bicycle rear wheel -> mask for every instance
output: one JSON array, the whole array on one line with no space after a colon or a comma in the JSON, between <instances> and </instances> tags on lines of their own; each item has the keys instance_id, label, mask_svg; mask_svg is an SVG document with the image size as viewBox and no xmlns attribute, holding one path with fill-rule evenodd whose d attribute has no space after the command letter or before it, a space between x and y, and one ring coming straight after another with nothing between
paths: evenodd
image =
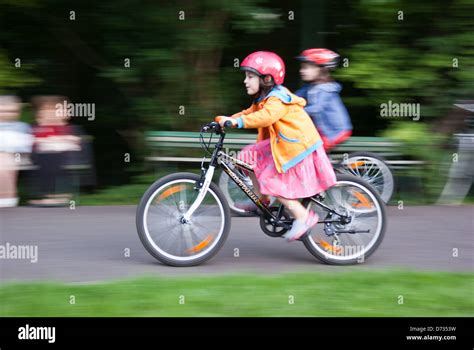
<instances>
[{"instance_id":1,"label":"bicycle rear wheel","mask_svg":"<svg viewBox=\"0 0 474 350\"><path fill-rule=\"evenodd\" d=\"M314 256L325 263L339 265L346 265L364 262L377 248L383 240L386 228L386 216L384 203L376 191L358 178L354 176L342 174L337 174L337 183L322 194L324 198L321 203L340 214L350 217L350 222L346 224L339 222L327 223L315 226L310 233L303 238L304 245ZM303 201L304 205L316 212L321 220L331 220L338 221L339 217L318 205L309 197Z\"/></svg>"},{"instance_id":2,"label":"bicycle rear wheel","mask_svg":"<svg viewBox=\"0 0 474 350\"><path fill-rule=\"evenodd\" d=\"M197 174L189 173L175 173L167 176L155 182L144 194L137 209L136 221L137 229L140 239L147 251L158 260L165 264L175 266L191 266L200 264L209 259L218 252L229 235L231 215L226 201L216 184L211 183L204 199L192 216L189 222L185 222L182 217L194 202L199 192L194 188L200 178Z\"/></svg>"},{"instance_id":3,"label":"bicycle rear wheel","mask_svg":"<svg viewBox=\"0 0 474 350\"><path fill-rule=\"evenodd\" d=\"M349 154L347 159L341 162L344 171L348 174L356 176L367 182L375 188L384 202L388 203L393 195L395 187L395 179L392 171L386 162L386 160L376 154L368 152L355 152Z\"/></svg>"}]
</instances>

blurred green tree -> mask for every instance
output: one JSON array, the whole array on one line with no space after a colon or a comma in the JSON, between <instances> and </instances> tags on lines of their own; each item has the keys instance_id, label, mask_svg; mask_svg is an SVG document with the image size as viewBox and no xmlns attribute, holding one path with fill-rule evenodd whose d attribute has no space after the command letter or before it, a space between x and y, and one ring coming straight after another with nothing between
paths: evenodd
<instances>
[{"instance_id":1,"label":"blurred green tree","mask_svg":"<svg viewBox=\"0 0 474 350\"><path fill-rule=\"evenodd\" d=\"M351 29L359 40L344 51L344 56L349 59L349 67L338 72L341 79L353 82L356 88L364 90L364 103L379 105L389 100L399 103L420 103L422 119L445 116L457 100L472 96L474 73L474 51L473 18L474 4L470 0L434 1L415 2L406 0L360 0L356 3L354 15L358 25Z\"/></svg>"},{"instance_id":2,"label":"blurred green tree","mask_svg":"<svg viewBox=\"0 0 474 350\"><path fill-rule=\"evenodd\" d=\"M152 2L141 6L138 12L117 7L115 2L103 2L102 6L109 15L103 21L104 27L102 33L106 44L105 49L109 60L118 63L101 69L101 75L109 78L115 81L130 101L132 113L140 118L143 127L164 129L195 130L197 124L210 120L218 111L224 111L236 88L229 83L231 67L220 71L223 50L232 45L230 32L232 27L251 32L266 32L278 25L278 19L259 21L251 18L266 11L263 7L256 5L262 1L249 0L234 2L223 2L216 0L199 1L184 1L158 6Z\"/></svg>"},{"instance_id":3,"label":"blurred green tree","mask_svg":"<svg viewBox=\"0 0 474 350\"><path fill-rule=\"evenodd\" d=\"M9 57L0 56L0 60L12 60L15 55L20 55L25 61L35 63L37 68L35 73L44 78L44 86L36 86L36 90L23 91L29 93L58 93L95 102L101 116L97 120L96 125L132 130L138 128L194 130L199 123L210 119L217 113L224 110L237 88L227 82L235 80L236 68L229 66L220 71L223 50L233 45L231 32L235 30L252 33L265 33L279 26L279 16L273 10L263 6L263 0L223 1L218 0L161 2L117 1L107 0L95 3L73 0L65 4L59 0L36 1L32 0L15 1L0 0L0 42L6 46ZM23 71L12 76L12 65L4 64L0 71L2 86L15 89L36 82Z\"/></svg>"},{"instance_id":4,"label":"blurred green tree","mask_svg":"<svg viewBox=\"0 0 474 350\"><path fill-rule=\"evenodd\" d=\"M5 92L20 94L27 101L32 95L57 94L68 96L74 102L95 103L96 117L92 123L78 118L73 122L82 125L95 139L96 156L100 180L117 179L117 174L131 167L123 162L123 154L133 152L132 159L139 160L145 151L141 131L148 129L175 130L193 130L216 115L236 111L236 96L242 97L241 73L238 69L239 62L227 58L223 62L223 51L235 47L235 33L254 34L267 33L280 25L279 13L267 6L270 1L254 0L230 1L208 0L200 1L180 0L172 2L162 1L145 2L122 0L87 1L73 0L66 2L59 0L0 0L0 89ZM21 69L14 66L17 56L22 62ZM132 162L140 169L141 162ZM247 47L248 41L241 44Z\"/></svg>"},{"instance_id":5,"label":"blurred green tree","mask_svg":"<svg viewBox=\"0 0 474 350\"><path fill-rule=\"evenodd\" d=\"M34 70L34 66L30 64L22 64L21 59L16 57L12 62L4 51L0 50L0 94L6 94L11 93L23 87L35 85L39 83L40 79L34 75L33 70Z\"/></svg>"},{"instance_id":6,"label":"blurred green tree","mask_svg":"<svg viewBox=\"0 0 474 350\"><path fill-rule=\"evenodd\" d=\"M432 1L415 2L404 0L360 0L350 5L352 12L351 34L346 37L354 37L354 42L347 45L343 52L347 65L338 71L338 77L344 81L349 82L364 95L358 97L353 95L350 101L355 105L372 106L372 113L367 119L371 125L375 121L385 120L388 126L382 135L401 141L404 146L404 154L426 162L421 169L414 170L418 178L422 179L424 190L423 197L428 201L436 199L445 182L443 163L449 158L448 145L454 132L462 130L464 123L462 114L456 113L454 104L462 100L472 99L474 72L474 47L473 22L474 3L468 0ZM382 105L390 101L395 104L406 103L417 103L420 107L421 120L409 118L383 118L380 113ZM340 11L333 11L333 17L341 19ZM355 119L356 129L361 120Z\"/></svg>"}]
</instances>

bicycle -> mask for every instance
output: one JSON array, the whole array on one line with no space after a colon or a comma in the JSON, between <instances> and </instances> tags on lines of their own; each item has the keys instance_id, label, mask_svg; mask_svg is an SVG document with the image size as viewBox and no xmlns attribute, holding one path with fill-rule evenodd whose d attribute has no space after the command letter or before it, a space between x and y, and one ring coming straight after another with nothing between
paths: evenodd
<instances>
[{"instance_id":1,"label":"bicycle","mask_svg":"<svg viewBox=\"0 0 474 350\"><path fill-rule=\"evenodd\" d=\"M201 264L215 255L224 244L229 234L231 226L231 213L227 201L219 188L212 180L217 167L221 168L257 206L260 212L260 226L264 233L272 237L280 237L291 228L293 220L289 212L283 205L273 206L266 206L244 181L236 168L254 171L250 165L223 152L223 146L226 132L218 123L212 122L201 128L201 145L211 157L207 169L201 162L201 174L187 173L177 173L168 175L158 180L150 186L141 199L137 209L136 222L139 237L146 250L155 258L166 265L177 266L191 266ZM353 264L362 262L374 252L383 240L386 226L386 217L384 204L377 192L358 178L345 174L337 174L337 183L323 193L301 200L304 206L317 212L320 220L317 226L310 230L300 239L312 255L325 263L341 265ZM220 136L212 151L210 147L214 133ZM202 135L211 131L211 135L207 144ZM323 226L323 230L315 230L319 226Z\"/></svg>"},{"instance_id":2,"label":"bicycle","mask_svg":"<svg viewBox=\"0 0 474 350\"><path fill-rule=\"evenodd\" d=\"M336 173L353 175L358 177L365 181L377 190L380 196L385 203L389 202L393 194L395 187L395 181L393 173L383 157L371 152L364 152L363 151L350 153L345 155L341 162L333 164ZM238 216L253 216L256 214L237 207L235 203L244 200L245 196L240 189L229 177L225 172L222 172L219 178L219 186L227 200L232 213ZM243 179L249 187L253 187L252 179L242 172Z\"/></svg>"}]
</instances>

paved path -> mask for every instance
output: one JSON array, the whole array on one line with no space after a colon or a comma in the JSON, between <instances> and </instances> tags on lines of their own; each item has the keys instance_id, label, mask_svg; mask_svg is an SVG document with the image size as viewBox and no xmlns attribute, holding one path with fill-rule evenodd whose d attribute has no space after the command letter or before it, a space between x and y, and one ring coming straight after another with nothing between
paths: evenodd
<instances>
[{"instance_id":1,"label":"paved path","mask_svg":"<svg viewBox=\"0 0 474 350\"><path fill-rule=\"evenodd\" d=\"M378 251L363 264L349 267L328 266L317 261L299 241L289 244L280 239L270 238L260 231L257 218L233 218L230 236L222 250L211 260L200 266L189 268L175 268L162 265L146 252L138 238L135 227L135 206L90 206L71 210L64 208L35 208L27 207L0 209L0 245L38 245L38 260L35 264L27 260L0 259L0 281L27 280L52 280L72 282L85 282L151 275L190 275L216 273L234 273L245 272L274 273L284 271L343 271L349 269L382 269L390 267L424 270L463 271L474 271L474 206L449 207L439 206L406 207L403 211L393 207L388 208L389 224L385 239ZM234 248L239 248L240 257L234 258ZM453 248L458 248L458 257L453 256ZM130 257L124 256L129 249Z\"/></svg>"}]
</instances>

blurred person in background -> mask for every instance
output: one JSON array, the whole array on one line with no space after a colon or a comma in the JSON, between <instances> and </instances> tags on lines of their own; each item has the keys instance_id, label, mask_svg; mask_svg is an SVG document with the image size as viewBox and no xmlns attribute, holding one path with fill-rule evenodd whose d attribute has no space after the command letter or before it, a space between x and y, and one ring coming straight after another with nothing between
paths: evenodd
<instances>
[{"instance_id":1,"label":"blurred person in background","mask_svg":"<svg viewBox=\"0 0 474 350\"><path fill-rule=\"evenodd\" d=\"M30 204L49 206L66 205L72 197L71 192L72 185L71 181L71 177L66 168L70 163L71 156L75 153L81 151L81 138L74 134L74 129L68 124L70 117L66 109L61 107L68 104L67 98L62 96L37 96L32 99L32 104L35 111L36 123L33 129L35 140L33 149L32 160L37 167L32 176L32 183L37 199L30 200Z\"/></svg>"},{"instance_id":2,"label":"blurred person in background","mask_svg":"<svg viewBox=\"0 0 474 350\"><path fill-rule=\"evenodd\" d=\"M33 138L31 134L31 129L28 124L18 121L21 111L21 102L19 98L15 96L0 96L0 207L14 207L18 205L19 200L17 192L17 184L18 172L21 161L21 154L31 152L33 142Z\"/></svg>"},{"instance_id":3,"label":"blurred person in background","mask_svg":"<svg viewBox=\"0 0 474 350\"><path fill-rule=\"evenodd\" d=\"M312 119L319 132L324 143L324 149L329 150L348 139L352 133L352 124L348 113L339 95L342 88L340 84L333 80L329 71L335 68L339 61L339 55L331 50L320 48L314 48L303 51L297 58L301 62L300 73L301 78L306 84L300 89L295 92L296 95L304 98L307 102L305 109Z\"/></svg>"}]
</instances>

